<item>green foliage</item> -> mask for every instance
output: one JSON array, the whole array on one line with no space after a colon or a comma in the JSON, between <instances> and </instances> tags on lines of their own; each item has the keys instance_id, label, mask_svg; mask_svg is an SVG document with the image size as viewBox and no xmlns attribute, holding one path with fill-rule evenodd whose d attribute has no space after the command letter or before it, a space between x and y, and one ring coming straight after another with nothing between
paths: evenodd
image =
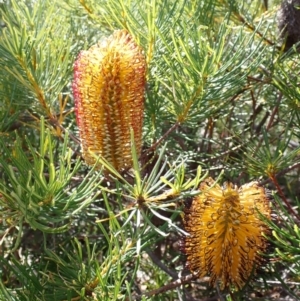
<instances>
[{"instance_id":1,"label":"green foliage","mask_svg":"<svg viewBox=\"0 0 300 301\"><path fill-rule=\"evenodd\" d=\"M24 301L131 300L192 300L210 298L214 300L270 300L275 291L283 298L300 299L299 170L300 162L299 151L300 123L299 98L299 54L294 46L286 53L275 24L279 1L185 0L63 0L0 0L0 260L0 300ZM86 166L81 158L78 131L75 120L73 97L71 91L73 64L80 51L88 48L116 29L127 29L144 50L148 66L143 135L145 151L139 159L132 144L134 168L122 173L118 172L103 158L97 158L112 175L105 177L102 171ZM183 208L198 192L198 185L208 174L217 179L229 180L239 185L256 179L271 190L274 220L265 222L271 227L270 250L265 267L250 279L243 291L221 291L210 287L206 279L176 281L189 276L179 242L186 236L181 219Z\"/></svg>"},{"instance_id":2,"label":"green foliage","mask_svg":"<svg viewBox=\"0 0 300 301\"><path fill-rule=\"evenodd\" d=\"M26 153L22 148L20 139L18 136L10 149L2 142L2 148L3 154L0 160L4 176L3 181L0 185L1 203L3 212L1 217L10 224L15 225L20 224L20 232L24 221L34 229L38 229L44 232L49 232L53 233L68 230L68 224L61 226L53 226L70 218L89 205L96 196L92 189L99 177L92 175L83 180L81 184L76 187L76 190L69 186L73 176L78 171L80 164L79 160L71 162L72 151L67 147L67 134L61 149L61 153L56 156L59 166L57 170L54 160L54 151L55 145L48 129L45 134L44 124L42 119L40 134L40 148L38 152L33 148L27 136L25 139L28 149Z\"/></svg>"}]
</instances>

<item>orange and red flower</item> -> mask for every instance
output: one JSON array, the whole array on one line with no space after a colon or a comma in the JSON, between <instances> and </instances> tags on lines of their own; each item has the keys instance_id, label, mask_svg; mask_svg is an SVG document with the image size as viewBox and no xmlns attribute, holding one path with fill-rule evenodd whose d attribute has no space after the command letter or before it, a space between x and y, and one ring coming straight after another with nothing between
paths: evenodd
<instances>
[{"instance_id":1,"label":"orange and red flower","mask_svg":"<svg viewBox=\"0 0 300 301\"><path fill-rule=\"evenodd\" d=\"M96 162L96 157L100 155L104 158L119 171L132 165L130 128L133 128L135 145L137 153L141 152L142 134L146 65L146 61L141 49L126 30L117 30L108 38L91 47L89 50L81 52L74 65L74 72L73 91L75 102L75 112L80 134L83 156L87 164L91 165Z\"/></svg>"}]
</instances>

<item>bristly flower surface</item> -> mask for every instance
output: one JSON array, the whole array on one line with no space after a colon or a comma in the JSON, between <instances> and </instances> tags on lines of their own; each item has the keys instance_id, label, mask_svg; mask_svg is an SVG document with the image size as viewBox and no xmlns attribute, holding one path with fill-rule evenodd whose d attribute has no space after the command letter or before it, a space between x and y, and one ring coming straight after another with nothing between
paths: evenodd
<instances>
[{"instance_id":1,"label":"bristly flower surface","mask_svg":"<svg viewBox=\"0 0 300 301\"><path fill-rule=\"evenodd\" d=\"M217 184L210 177L200 184L200 188L201 194L194 198L190 208L185 211L184 223L185 229L190 235L186 237L185 244L185 252L187 256L187 265L191 271L201 277L209 275L211 285L215 285L217 281L222 289L229 287L242 288L255 268L262 260L261 253L266 251L267 243L263 233L268 233L268 229L259 216L259 212L267 218L270 219L271 214L269 205L269 201L264 188L259 186L257 182L252 182L244 185L239 188L228 182L222 187Z\"/></svg>"},{"instance_id":2,"label":"bristly flower surface","mask_svg":"<svg viewBox=\"0 0 300 301\"><path fill-rule=\"evenodd\" d=\"M130 127L133 128L136 151L138 155L141 151L145 85L146 61L141 49L126 30L117 30L110 37L93 46L89 50L80 52L74 66L73 92L75 100L75 108L76 118L80 133L83 156L87 164L91 165L95 163L98 155L103 157L118 171L132 166Z\"/></svg>"}]
</instances>

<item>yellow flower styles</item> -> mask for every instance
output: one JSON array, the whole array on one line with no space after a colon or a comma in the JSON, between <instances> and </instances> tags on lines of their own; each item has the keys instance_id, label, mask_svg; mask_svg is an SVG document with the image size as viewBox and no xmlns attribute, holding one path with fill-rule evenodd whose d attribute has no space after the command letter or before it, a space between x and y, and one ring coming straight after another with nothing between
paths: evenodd
<instances>
[{"instance_id":1,"label":"yellow flower styles","mask_svg":"<svg viewBox=\"0 0 300 301\"><path fill-rule=\"evenodd\" d=\"M214 183L213 179L209 178L200 184L200 188L201 194L195 197L190 208L186 210L184 221L185 229L189 234L186 239L185 244L185 252L187 256L187 262L189 269L200 277L210 276L210 282L213 286L217 281L222 289L233 286L238 289L241 289L257 265L262 261L261 252L265 252L267 245L266 240L262 233L268 233L268 229L259 216L259 212L270 219L270 213L269 202L264 188L259 186L257 182L252 182L244 185L239 188L228 182L222 187Z\"/></svg>"}]
</instances>

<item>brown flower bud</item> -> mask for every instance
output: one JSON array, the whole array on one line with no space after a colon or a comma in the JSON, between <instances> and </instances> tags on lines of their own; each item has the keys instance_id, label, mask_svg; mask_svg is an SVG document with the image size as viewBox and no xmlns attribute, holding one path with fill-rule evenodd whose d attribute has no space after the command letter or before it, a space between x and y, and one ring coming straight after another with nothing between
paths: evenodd
<instances>
[{"instance_id":1,"label":"brown flower bud","mask_svg":"<svg viewBox=\"0 0 300 301\"><path fill-rule=\"evenodd\" d=\"M285 52L289 49L295 44L300 41L300 0L283 0L280 8L278 12L278 27L281 33L282 37L286 38L285 47ZM298 46L298 51L300 50Z\"/></svg>"},{"instance_id":2,"label":"brown flower bud","mask_svg":"<svg viewBox=\"0 0 300 301\"><path fill-rule=\"evenodd\" d=\"M200 277L209 276L211 284L220 283L221 289L231 286L241 289L253 271L254 267L262 261L261 252L266 251L267 243L263 233L268 233L268 228L262 221L259 216L259 212L270 219L270 213L269 202L264 188L259 186L257 182L253 182L244 185L239 188L230 183L226 183L222 188L210 178L200 184L201 194L195 197L189 209L186 209L184 220L185 230L190 234L186 238L184 249L187 256L187 264L190 270Z\"/></svg>"},{"instance_id":3,"label":"brown flower bud","mask_svg":"<svg viewBox=\"0 0 300 301\"><path fill-rule=\"evenodd\" d=\"M80 133L83 156L87 164L91 165L96 162L95 156L101 155L119 171L132 165L130 128L133 128L135 145L137 154L141 152L145 85L146 61L141 49L126 30L120 30L114 32L110 37L93 46L89 50L80 52L74 66L73 92L75 100L75 108L76 118Z\"/></svg>"}]
</instances>

